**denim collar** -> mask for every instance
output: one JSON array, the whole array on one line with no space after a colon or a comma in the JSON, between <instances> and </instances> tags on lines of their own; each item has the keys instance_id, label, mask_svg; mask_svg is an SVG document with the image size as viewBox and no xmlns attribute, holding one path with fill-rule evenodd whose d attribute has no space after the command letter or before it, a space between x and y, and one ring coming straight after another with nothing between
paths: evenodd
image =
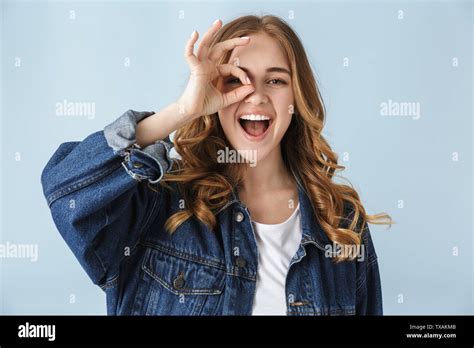
<instances>
[{"instance_id":1,"label":"denim collar","mask_svg":"<svg viewBox=\"0 0 474 348\"><path fill-rule=\"evenodd\" d=\"M296 175L294 175L297 184L298 192L298 196L300 207L301 218L302 238L302 245L312 243L321 249L324 249L324 246L331 243L331 242L322 228L313 210L312 204L310 199L304 187L304 186Z\"/></svg>"}]
</instances>

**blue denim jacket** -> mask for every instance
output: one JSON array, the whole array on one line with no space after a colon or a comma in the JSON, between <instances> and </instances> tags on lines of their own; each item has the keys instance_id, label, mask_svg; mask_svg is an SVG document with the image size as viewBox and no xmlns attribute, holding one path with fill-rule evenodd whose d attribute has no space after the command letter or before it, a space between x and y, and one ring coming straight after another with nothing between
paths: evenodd
<instances>
[{"instance_id":1,"label":"blue denim jacket","mask_svg":"<svg viewBox=\"0 0 474 348\"><path fill-rule=\"evenodd\" d=\"M251 315L257 276L258 252L248 208L240 201L236 189L232 199L216 215L218 227L216 232L211 231L197 219L191 217L171 235L165 231L164 224L167 218L182 207L179 191L164 188L159 183L164 173L169 170L173 159L170 155L171 145L168 137L142 149L134 145L136 123L154 113L129 110L102 130L89 135L83 141L62 143L44 168L41 178L44 194L58 230L92 281L106 292L108 315ZM325 246L332 245L312 212L311 203L298 180L302 235L300 246L291 261L286 281L287 315L382 315L382 294L377 258L367 224L363 235L364 254L355 260L334 264Z\"/></svg>"}]
</instances>

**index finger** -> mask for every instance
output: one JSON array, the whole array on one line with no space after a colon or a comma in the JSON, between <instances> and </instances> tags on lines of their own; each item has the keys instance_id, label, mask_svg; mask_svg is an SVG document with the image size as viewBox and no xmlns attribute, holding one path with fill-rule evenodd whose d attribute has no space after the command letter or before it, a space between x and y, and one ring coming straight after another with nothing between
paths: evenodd
<instances>
[{"instance_id":1,"label":"index finger","mask_svg":"<svg viewBox=\"0 0 474 348\"><path fill-rule=\"evenodd\" d=\"M250 41L250 37L246 36L247 37L240 37L226 40L219 43L214 46L209 55L209 59L214 62L216 62L225 52L233 49L238 46L241 46L246 44Z\"/></svg>"},{"instance_id":2,"label":"index finger","mask_svg":"<svg viewBox=\"0 0 474 348\"><path fill-rule=\"evenodd\" d=\"M218 19L214 21L214 22L202 38L197 50L197 57L200 61L201 60L207 56L210 44L211 43L214 36L221 27L223 22L219 19Z\"/></svg>"}]
</instances>

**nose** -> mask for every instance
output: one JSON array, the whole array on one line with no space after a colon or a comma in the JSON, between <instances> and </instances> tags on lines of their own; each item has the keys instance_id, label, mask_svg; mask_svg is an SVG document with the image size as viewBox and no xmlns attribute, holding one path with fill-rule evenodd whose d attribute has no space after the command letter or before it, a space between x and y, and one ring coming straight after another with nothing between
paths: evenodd
<instances>
[{"instance_id":1,"label":"nose","mask_svg":"<svg viewBox=\"0 0 474 348\"><path fill-rule=\"evenodd\" d=\"M254 84L255 89L251 94L247 95L244 101L247 103L251 103L255 105L263 104L267 103L269 99L267 95L264 93L263 88L259 86L256 84Z\"/></svg>"}]
</instances>

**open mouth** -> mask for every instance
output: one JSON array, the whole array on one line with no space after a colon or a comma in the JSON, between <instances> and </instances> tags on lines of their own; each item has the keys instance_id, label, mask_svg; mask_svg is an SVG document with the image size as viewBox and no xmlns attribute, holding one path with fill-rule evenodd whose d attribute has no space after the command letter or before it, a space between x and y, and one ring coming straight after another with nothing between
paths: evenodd
<instances>
[{"instance_id":1,"label":"open mouth","mask_svg":"<svg viewBox=\"0 0 474 348\"><path fill-rule=\"evenodd\" d=\"M252 138L261 138L266 132L272 123L273 119L266 115L246 114L248 115L243 115L239 117L239 122L244 132Z\"/></svg>"}]
</instances>

